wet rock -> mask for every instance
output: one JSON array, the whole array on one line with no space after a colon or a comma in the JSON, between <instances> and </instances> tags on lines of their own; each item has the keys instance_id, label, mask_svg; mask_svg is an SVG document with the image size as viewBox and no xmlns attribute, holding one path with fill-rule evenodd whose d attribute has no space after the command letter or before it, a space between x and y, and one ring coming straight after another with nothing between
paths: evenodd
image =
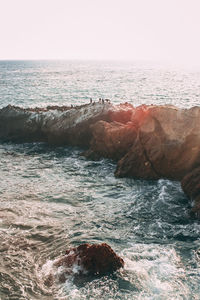
<instances>
[{"instance_id":1,"label":"wet rock","mask_svg":"<svg viewBox=\"0 0 200 300\"><path fill-rule=\"evenodd\" d=\"M71 248L66 251L65 255L55 260L51 266L51 270L49 274L44 273L44 284L49 287L56 283L64 283L69 277L73 276L73 279L78 282L83 279L87 281L87 279L91 280L95 276L102 276L106 274L112 273L117 270L124 266L124 261L114 252L110 246L105 243L99 244L90 244L86 243L74 248ZM46 268L49 269L49 266Z\"/></svg>"},{"instance_id":2,"label":"wet rock","mask_svg":"<svg viewBox=\"0 0 200 300\"><path fill-rule=\"evenodd\" d=\"M71 267L75 262L80 268L80 272L84 274L91 275L103 275L109 273L111 273L124 266L124 262L122 258L121 258L114 252L110 246L105 243L100 244L83 244L75 248L70 249L66 251L66 255L54 264L58 267L63 266Z\"/></svg>"},{"instance_id":3,"label":"wet rock","mask_svg":"<svg viewBox=\"0 0 200 300\"><path fill-rule=\"evenodd\" d=\"M25 109L9 105L6 107L0 110L0 139L5 141L24 142L45 142L56 145L67 145L88 147L92 136L90 126L100 120L106 120L109 118L108 111L112 105L105 105L99 104L91 105L86 105L76 106L75 108L51 106L45 109L41 109L37 108L33 109Z\"/></svg>"},{"instance_id":4,"label":"wet rock","mask_svg":"<svg viewBox=\"0 0 200 300\"><path fill-rule=\"evenodd\" d=\"M181 184L183 190L188 197L192 200L193 204L192 211L191 209L191 214L199 219L200 219L200 167L197 168L193 170L189 173L182 179Z\"/></svg>"},{"instance_id":5,"label":"wet rock","mask_svg":"<svg viewBox=\"0 0 200 300\"><path fill-rule=\"evenodd\" d=\"M147 156L139 140L138 137L132 147L127 154L118 161L117 167L115 172L115 176L118 177L132 177L138 179L140 179L155 180L160 178L159 174L157 174Z\"/></svg>"}]
</instances>

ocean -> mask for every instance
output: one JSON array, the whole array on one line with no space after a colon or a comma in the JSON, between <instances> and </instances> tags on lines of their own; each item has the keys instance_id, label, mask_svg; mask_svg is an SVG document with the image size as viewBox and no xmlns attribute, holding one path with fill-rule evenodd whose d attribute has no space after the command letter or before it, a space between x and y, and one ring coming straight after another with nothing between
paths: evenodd
<instances>
[{"instance_id":1,"label":"ocean","mask_svg":"<svg viewBox=\"0 0 200 300\"><path fill-rule=\"evenodd\" d=\"M68 147L55 147L42 143L0 143L0 300L31 300L40 299L44 300L83 299L150 299L154 300L177 299L200 299L200 223L189 216L191 204L181 189L180 183L162 179L157 181L136 180L128 178L114 178L116 163L107 159L92 161L80 155L83 149ZM181 69L141 62L49 61L0 61L0 109L8 104L24 107L44 107L48 105L77 105L89 103L91 97L95 102L100 98L108 98L115 104L128 102L136 106L143 104L170 104L185 108L200 105L200 71ZM48 288L44 284L43 276L49 272L52 261L71 247L77 246L85 242L92 243L106 242L125 260L125 268L111 275L91 278L86 281L77 282L73 276L69 276L64 283L56 284Z\"/></svg>"}]
</instances>

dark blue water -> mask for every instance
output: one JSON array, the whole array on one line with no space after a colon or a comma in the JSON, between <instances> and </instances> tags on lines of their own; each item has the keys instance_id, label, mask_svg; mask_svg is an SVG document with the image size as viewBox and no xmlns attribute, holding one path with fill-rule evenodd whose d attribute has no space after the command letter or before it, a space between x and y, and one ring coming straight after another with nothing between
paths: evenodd
<instances>
[{"instance_id":1,"label":"dark blue water","mask_svg":"<svg viewBox=\"0 0 200 300\"><path fill-rule=\"evenodd\" d=\"M189 216L190 203L182 191L179 183L165 180L153 181L143 181L124 178L116 179L113 175L116 165L110 160L90 161L79 155L83 149L64 147L50 147L44 144L5 144L0 144L0 299L151 299L200 299L200 224ZM199 105L200 72L178 71L162 67L130 63L61 62L38 62L0 62L0 107L10 104L25 106L42 106L53 104L87 103L90 97L96 99L100 97L111 98L116 104L127 100L133 104L148 103L170 103L183 107ZM125 268L115 274L80 283L75 282L73 276L69 277L64 284L56 284L49 288L45 287L43 277L50 271L52 262L69 247L78 245L84 242L94 243L107 242L125 261Z\"/></svg>"}]
</instances>

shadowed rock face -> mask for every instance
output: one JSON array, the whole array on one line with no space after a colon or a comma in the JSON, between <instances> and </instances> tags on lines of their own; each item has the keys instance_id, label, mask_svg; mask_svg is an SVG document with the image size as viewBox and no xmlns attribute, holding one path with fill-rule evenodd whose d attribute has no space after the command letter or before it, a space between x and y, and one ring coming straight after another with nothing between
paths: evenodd
<instances>
[{"instance_id":1,"label":"shadowed rock face","mask_svg":"<svg viewBox=\"0 0 200 300\"><path fill-rule=\"evenodd\" d=\"M121 177L127 176L139 179L153 179L166 178L174 180L180 180L194 169L200 167L200 107L194 107L190 109L182 109L172 106L149 106L143 105L136 108L127 103L115 106L109 103L93 103L75 107L49 107L45 109L24 109L12 106L8 106L0 110L0 139L4 140L17 142L38 141L46 142L57 145L74 145L88 148L84 156L94 159L105 157L111 158L117 161L116 176Z\"/></svg>"},{"instance_id":2,"label":"shadowed rock face","mask_svg":"<svg viewBox=\"0 0 200 300\"><path fill-rule=\"evenodd\" d=\"M105 157L115 159L113 160L118 160L126 154L128 149L132 146L136 138L137 134L137 127L127 124L123 124L115 121L110 123L103 121L99 121L91 126L92 133L92 137L90 145L90 149L85 154L86 157L91 158Z\"/></svg>"},{"instance_id":3,"label":"shadowed rock face","mask_svg":"<svg viewBox=\"0 0 200 300\"><path fill-rule=\"evenodd\" d=\"M49 144L60 145L65 145L84 146L88 147L91 139L91 132L90 125L100 120L108 120L108 111L111 105L107 103L104 105L96 103L93 105L84 105L76 107L50 107L47 109L23 109L18 107L10 106L10 105L0 110L0 139L5 141L24 142L48 142Z\"/></svg>"},{"instance_id":4,"label":"shadowed rock face","mask_svg":"<svg viewBox=\"0 0 200 300\"><path fill-rule=\"evenodd\" d=\"M121 177L128 176L140 179L153 179L166 178L174 180L180 180L190 171L200 164L200 108L196 107L188 110L180 109L170 106L142 106L137 108L133 108L128 107L127 122L119 122L119 113L115 121L116 112L114 111L112 117L112 111L109 112L111 122L100 121L91 126L92 132L92 138L89 151L86 152L86 156L93 157L103 156L112 158L118 161L117 167L115 175Z\"/></svg>"},{"instance_id":5,"label":"shadowed rock face","mask_svg":"<svg viewBox=\"0 0 200 300\"><path fill-rule=\"evenodd\" d=\"M200 219L200 167L197 168L193 170L189 173L182 179L181 184L183 190L187 196L193 200L194 204L194 205L191 211L192 216L195 216Z\"/></svg>"}]
</instances>

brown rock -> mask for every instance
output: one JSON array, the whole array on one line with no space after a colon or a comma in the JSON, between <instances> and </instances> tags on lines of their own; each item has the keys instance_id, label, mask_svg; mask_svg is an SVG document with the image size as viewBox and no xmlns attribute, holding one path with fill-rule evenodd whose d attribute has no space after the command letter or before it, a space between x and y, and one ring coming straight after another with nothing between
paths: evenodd
<instances>
[{"instance_id":1,"label":"brown rock","mask_svg":"<svg viewBox=\"0 0 200 300\"><path fill-rule=\"evenodd\" d=\"M192 199L194 199L199 196L200 196L200 167L196 168L189 173L182 179L181 184L182 188L186 195Z\"/></svg>"},{"instance_id":2,"label":"brown rock","mask_svg":"<svg viewBox=\"0 0 200 300\"><path fill-rule=\"evenodd\" d=\"M96 274L101 275L113 272L120 268L124 266L124 262L122 258L121 258L114 252L110 246L105 243L101 244L96 244L92 245L88 244L84 244L78 247L77 249L77 253L80 260L80 264L83 265L84 269L86 269L89 274L94 275Z\"/></svg>"},{"instance_id":3,"label":"brown rock","mask_svg":"<svg viewBox=\"0 0 200 300\"><path fill-rule=\"evenodd\" d=\"M193 206L191 212L195 216L199 218L200 218L200 166L189 173L182 179L181 184L182 188L185 193L192 201L193 202Z\"/></svg>"},{"instance_id":4,"label":"brown rock","mask_svg":"<svg viewBox=\"0 0 200 300\"><path fill-rule=\"evenodd\" d=\"M191 212L190 212L192 217L199 219L200 219L200 197L199 197L195 199L194 205L191 210Z\"/></svg>"},{"instance_id":5,"label":"brown rock","mask_svg":"<svg viewBox=\"0 0 200 300\"><path fill-rule=\"evenodd\" d=\"M84 154L88 157L96 159L102 156L114 159L118 161L117 167L115 175L121 177L127 176L142 179L152 179L167 178L173 180L180 180L184 179L182 183L183 189L190 198L195 201L194 212L199 211L199 182L198 184L200 161L200 107L194 107L190 109L180 109L176 107L168 105L156 106L152 105L150 106L142 105L136 108L127 103L115 106L110 104L101 102L83 105L70 108L66 106L61 107L55 106L48 107L44 109L37 108L33 109L27 109L11 106L10 105L0 110L0 139L8 141L23 142L33 142L37 141L60 145L68 145L85 147L89 150Z\"/></svg>"},{"instance_id":6,"label":"brown rock","mask_svg":"<svg viewBox=\"0 0 200 300\"><path fill-rule=\"evenodd\" d=\"M113 272L120 268L124 266L124 262L122 258L121 258L114 252L110 246L105 243L101 244L82 244L76 248L72 248L66 251L66 255L54 264L58 267L63 266L72 267L73 264L76 263L81 267L82 267L83 273L87 273L87 275L102 275Z\"/></svg>"},{"instance_id":7,"label":"brown rock","mask_svg":"<svg viewBox=\"0 0 200 300\"><path fill-rule=\"evenodd\" d=\"M134 115L139 125L138 136L136 142L127 155L120 160L117 167L116 175L121 176L132 176L136 178L150 179L159 178L166 178L174 180L180 180L189 172L194 168L200 165L200 108L193 108L189 110L177 109L176 107L166 106L139 107L139 111L136 110ZM146 173L144 167L145 163L151 167L146 168Z\"/></svg>"},{"instance_id":8,"label":"brown rock","mask_svg":"<svg viewBox=\"0 0 200 300\"><path fill-rule=\"evenodd\" d=\"M120 123L125 124L130 121L131 121L132 116L134 109L134 107L130 104L127 103L118 105L112 107L112 110L109 110L108 117L109 115L109 120L112 122L116 122Z\"/></svg>"},{"instance_id":9,"label":"brown rock","mask_svg":"<svg viewBox=\"0 0 200 300\"><path fill-rule=\"evenodd\" d=\"M137 139L127 154L118 162L115 174L116 177L132 177L138 179L149 179L153 180L155 179L159 179L159 176L155 171L151 163L148 159L142 146L138 138Z\"/></svg>"},{"instance_id":10,"label":"brown rock","mask_svg":"<svg viewBox=\"0 0 200 300\"><path fill-rule=\"evenodd\" d=\"M70 276L74 276L75 281L79 282L80 280L86 281L92 277L90 276L102 276L113 272L123 267L124 263L123 259L118 256L112 249L110 246L105 243L99 244L90 244L86 243L74 248L71 248L67 250L64 256L55 260L49 273L44 272L44 284L49 287L56 283L64 283Z\"/></svg>"},{"instance_id":11,"label":"brown rock","mask_svg":"<svg viewBox=\"0 0 200 300\"><path fill-rule=\"evenodd\" d=\"M92 134L92 139L89 152L85 153L87 157L104 157L111 158L115 160L118 160L125 155L135 141L137 134L137 128L134 124L130 122L126 124L124 124L117 122L113 122L109 123L104 121L100 121L91 126Z\"/></svg>"}]
</instances>

